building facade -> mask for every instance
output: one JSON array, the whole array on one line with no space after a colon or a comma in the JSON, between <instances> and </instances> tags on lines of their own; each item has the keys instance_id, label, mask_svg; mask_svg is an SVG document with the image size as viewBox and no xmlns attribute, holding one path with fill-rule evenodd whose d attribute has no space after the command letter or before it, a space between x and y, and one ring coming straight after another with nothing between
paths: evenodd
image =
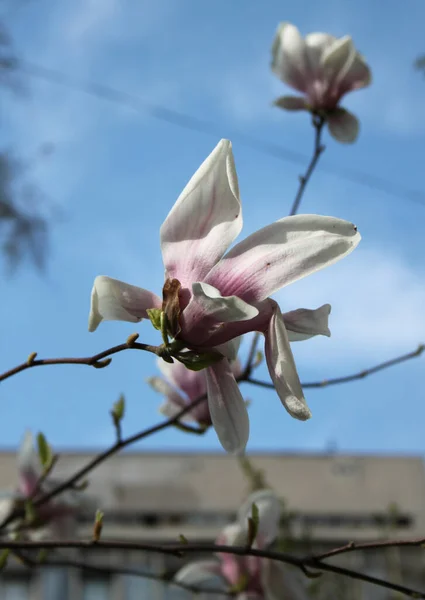
<instances>
[{"instance_id":1,"label":"building facade","mask_svg":"<svg viewBox=\"0 0 425 600\"><path fill-rule=\"evenodd\" d=\"M288 549L299 554L320 552L351 541L367 541L386 537L409 538L425 536L425 474L422 458L416 457L322 454L255 454L250 456L252 466L261 470L267 482L285 502ZM90 539L95 508L105 512L103 537L144 542L177 541L182 533L189 541L213 542L224 526L233 521L238 507L249 494L249 482L236 459L225 454L163 453L123 453L110 459L90 475L87 493L92 506L81 515L79 535ZM180 558L134 552L72 552L73 559L102 569L87 571L58 567L32 571L11 560L0 578L0 600L139 600L146 598L157 600L176 600L190 597L187 592L153 580L113 573L116 566L168 577L183 564ZM417 548L346 554L338 559L340 564L425 591L423 551ZM356 600L384 600L395 597L375 586L326 575L319 582L311 581L312 597L324 598L338 590L338 597ZM55 477L68 477L91 459L91 453L69 452L61 454L54 473ZM16 459L14 453L2 452L0 456L0 489L12 488L16 479Z\"/></svg>"}]
</instances>

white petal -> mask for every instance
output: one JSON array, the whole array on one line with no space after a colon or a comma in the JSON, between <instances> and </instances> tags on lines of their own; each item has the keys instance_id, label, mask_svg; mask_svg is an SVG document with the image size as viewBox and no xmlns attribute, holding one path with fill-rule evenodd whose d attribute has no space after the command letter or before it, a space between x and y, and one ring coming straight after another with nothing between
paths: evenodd
<instances>
[{"instance_id":1,"label":"white petal","mask_svg":"<svg viewBox=\"0 0 425 600\"><path fill-rule=\"evenodd\" d=\"M31 431L26 431L20 446L17 458L18 467L20 480L26 483L30 489L35 484L42 473L42 468L39 457L34 445L34 438Z\"/></svg>"},{"instance_id":2,"label":"white petal","mask_svg":"<svg viewBox=\"0 0 425 600\"><path fill-rule=\"evenodd\" d=\"M100 323L105 320L118 320L136 323L147 317L146 309L162 307L162 302L158 296L147 290L104 276L97 276L94 282L91 297L91 306L89 318L89 331L94 332Z\"/></svg>"},{"instance_id":3,"label":"white petal","mask_svg":"<svg viewBox=\"0 0 425 600\"><path fill-rule=\"evenodd\" d=\"M288 336L290 342L306 340L316 335L323 335L330 337L331 334L328 325L329 315L331 311L331 307L328 303L314 310L304 309L299 309L284 313L283 317Z\"/></svg>"},{"instance_id":4,"label":"white petal","mask_svg":"<svg viewBox=\"0 0 425 600\"><path fill-rule=\"evenodd\" d=\"M322 57L322 65L325 71L332 79L338 76L339 72L343 71L348 62L352 62L356 52L352 40L350 36L345 36L336 40L334 43L324 50Z\"/></svg>"},{"instance_id":5,"label":"white petal","mask_svg":"<svg viewBox=\"0 0 425 600\"><path fill-rule=\"evenodd\" d=\"M304 110L309 110L305 99L301 97L297 96L283 96L276 99L273 103L274 105L285 110L295 111Z\"/></svg>"},{"instance_id":6,"label":"white petal","mask_svg":"<svg viewBox=\"0 0 425 600\"><path fill-rule=\"evenodd\" d=\"M243 454L249 437L249 420L246 406L227 359L223 359L206 369L206 374L208 398L208 402L212 423L219 439L223 447L227 452L235 454Z\"/></svg>"},{"instance_id":7,"label":"white petal","mask_svg":"<svg viewBox=\"0 0 425 600\"><path fill-rule=\"evenodd\" d=\"M278 561L264 560L262 563L262 568L261 577L267 600L282 600L282 598L293 600L309 600L311 597L307 590L305 583L294 569Z\"/></svg>"},{"instance_id":8,"label":"white petal","mask_svg":"<svg viewBox=\"0 0 425 600\"><path fill-rule=\"evenodd\" d=\"M333 45L337 38L329 34L318 32L312 33L305 36L306 56L310 70L310 74L314 77L319 75L319 70L322 57L326 49L327 49Z\"/></svg>"},{"instance_id":9,"label":"white petal","mask_svg":"<svg viewBox=\"0 0 425 600\"><path fill-rule=\"evenodd\" d=\"M0 493L0 527L3 522L7 519L12 512L14 508L15 503L14 502L14 494L10 493L7 497L1 497L4 495Z\"/></svg>"},{"instance_id":10,"label":"white petal","mask_svg":"<svg viewBox=\"0 0 425 600\"><path fill-rule=\"evenodd\" d=\"M237 546L242 545L247 542L247 529L246 524L232 523L224 528L219 535L216 542L218 545Z\"/></svg>"},{"instance_id":11,"label":"white petal","mask_svg":"<svg viewBox=\"0 0 425 600\"><path fill-rule=\"evenodd\" d=\"M238 512L238 522L244 527L246 527L248 518L252 513L252 506L255 502L259 512L259 519L258 538L262 546L267 546L275 540L278 534L279 529L279 525L282 509L282 505L280 500L273 491L264 489L257 491L250 495L240 508Z\"/></svg>"},{"instance_id":12,"label":"white petal","mask_svg":"<svg viewBox=\"0 0 425 600\"><path fill-rule=\"evenodd\" d=\"M337 141L344 143L353 143L357 138L359 133L360 125L357 117L347 110L340 107L338 107L327 115L327 122L330 133Z\"/></svg>"},{"instance_id":13,"label":"white petal","mask_svg":"<svg viewBox=\"0 0 425 600\"><path fill-rule=\"evenodd\" d=\"M162 254L168 276L179 280L184 287L189 287L193 281L202 280L211 268L221 257L242 229L242 216L238 185L231 144L228 140L221 140L191 179L174 205L163 224L160 231Z\"/></svg>"},{"instance_id":14,"label":"white petal","mask_svg":"<svg viewBox=\"0 0 425 600\"><path fill-rule=\"evenodd\" d=\"M283 404L288 412L295 418L302 420L306 420L311 417L311 413L305 401L288 338L282 315L278 306L276 304L275 311L271 318L268 331L266 333L265 353L268 369L276 390Z\"/></svg>"},{"instance_id":15,"label":"white petal","mask_svg":"<svg viewBox=\"0 0 425 600\"><path fill-rule=\"evenodd\" d=\"M204 560L202 561L192 562L185 565L175 574L174 579L175 581L189 586L200 587L204 584L220 576L220 565L218 561L208 560ZM225 591L227 586L223 580L223 591Z\"/></svg>"},{"instance_id":16,"label":"white petal","mask_svg":"<svg viewBox=\"0 0 425 600\"><path fill-rule=\"evenodd\" d=\"M220 293L218 289L206 283L197 282L192 285L193 296L196 301L203 309L207 316L214 317L217 321L224 322L230 322L250 320L258 315L258 309L248 304L236 296L223 297Z\"/></svg>"},{"instance_id":17,"label":"white petal","mask_svg":"<svg viewBox=\"0 0 425 600\"><path fill-rule=\"evenodd\" d=\"M305 50L305 44L297 28L293 25L289 23L281 23L278 28L272 47L272 71L283 81L290 86L300 91L305 92L308 78Z\"/></svg>"},{"instance_id":18,"label":"white petal","mask_svg":"<svg viewBox=\"0 0 425 600\"><path fill-rule=\"evenodd\" d=\"M263 300L281 288L336 262L351 252L358 244L361 237L353 223L336 218L314 215L297 215L284 218L254 233L233 248L208 275L207 282L216 287L226 296L234 295L249 303Z\"/></svg>"}]
</instances>

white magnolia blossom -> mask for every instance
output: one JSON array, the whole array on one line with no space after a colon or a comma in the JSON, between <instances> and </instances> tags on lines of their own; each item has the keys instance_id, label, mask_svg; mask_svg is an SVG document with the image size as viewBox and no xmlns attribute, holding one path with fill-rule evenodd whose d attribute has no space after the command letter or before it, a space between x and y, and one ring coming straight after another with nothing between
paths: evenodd
<instances>
[{"instance_id":1,"label":"white magnolia blossom","mask_svg":"<svg viewBox=\"0 0 425 600\"><path fill-rule=\"evenodd\" d=\"M356 49L350 36L340 38L324 33L310 33L303 38L297 28L289 23L282 23L278 28L272 48L272 70L283 82L300 92L303 96L284 96L277 99L274 105L287 110L308 110L325 118L332 136L338 141L349 143L356 140L359 130L359 123L357 118L347 110L339 106L340 101L344 95L352 91L366 87L371 84L371 71L364 58Z\"/></svg>"},{"instance_id":2,"label":"white magnolia blossom","mask_svg":"<svg viewBox=\"0 0 425 600\"><path fill-rule=\"evenodd\" d=\"M173 337L190 350L205 352L218 349L224 357L205 369L209 411L213 425L225 450L234 453L243 453L249 436L249 421L246 405L229 362L234 356L232 340L253 330L264 334L267 366L282 404L293 417L302 420L310 419L311 413L304 398L290 345L291 340L306 339L314 335L330 335L328 326L329 304L314 310L303 309L282 315L279 306L269 297L281 288L334 263L346 256L356 247L361 239L356 227L351 223L337 218L314 215L300 215L283 218L257 231L228 250L242 228L242 210L231 144L228 140L222 140L190 180L163 223L160 231L161 247L165 270L164 291L173 289L172 307L179 310ZM148 318L148 310L153 308L167 310L168 304L150 291L104 276L95 279L92 291L89 330L94 331L102 321L113 320L136 322Z\"/></svg>"}]
</instances>

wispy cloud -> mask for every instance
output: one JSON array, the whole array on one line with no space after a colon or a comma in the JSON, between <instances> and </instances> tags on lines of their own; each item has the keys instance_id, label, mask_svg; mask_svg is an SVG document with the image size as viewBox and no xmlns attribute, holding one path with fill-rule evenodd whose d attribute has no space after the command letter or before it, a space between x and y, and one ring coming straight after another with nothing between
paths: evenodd
<instances>
[{"instance_id":1,"label":"wispy cloud","mask_svg":"<svg viewBox=\"0 0 425 600\"><path fill-rule=\"evenodd\" d=\"M379 250L363 251L359 250L339 264L283 290L277 296L282 308L308 307L313 308L327 302L332 304L330 323L332 334L330 339L315 339L294 345L294 350L301 360L308 360L314 357L314 362L345 362L351 359L382 360L400 352L406 352L425 340L425 282L421 273L398 257Z\"/></svg>"}]
</instances>

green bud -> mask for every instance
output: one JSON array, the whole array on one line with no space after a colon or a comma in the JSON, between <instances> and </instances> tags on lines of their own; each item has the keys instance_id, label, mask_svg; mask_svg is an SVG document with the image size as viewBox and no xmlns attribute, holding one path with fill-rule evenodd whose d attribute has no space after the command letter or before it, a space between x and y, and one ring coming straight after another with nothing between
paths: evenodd
<instances>
[{"instance_id":1,"label":"green bud","mask_svg":"<svg viewBox=\"0 0 425 600\"><path fill-rule=\"evenodd\" d=\"M124 415L125 411L125 399L123 395L120 395L118 401L114 403L111 412L112 418L113 416L114 423L121 421Z\"/></svg>"},{"instance_id":2,"label":"green bud","mask_svg":"<svg viewBox=\"0 0 425 600\"><path fill-rule=\"evenodd\" d=\"M153 308L151 309L147 309L146 311L151 322L154 328L160 331L161 331L161 318L162 310L157 308Z\"/></svg>"},{"instance_id":3,"label":"green bud","mask_svg":"<svg viewBox=\"0 0 425 600\"><path fill-rule=\"evenodd\" d=\"M52 450L45 437L43 433L39 432L37 435L37 440L38 452L41 464L45 470L50 468L52 464L53 458L53 454Z\"/></svg>"}]
</instances>

